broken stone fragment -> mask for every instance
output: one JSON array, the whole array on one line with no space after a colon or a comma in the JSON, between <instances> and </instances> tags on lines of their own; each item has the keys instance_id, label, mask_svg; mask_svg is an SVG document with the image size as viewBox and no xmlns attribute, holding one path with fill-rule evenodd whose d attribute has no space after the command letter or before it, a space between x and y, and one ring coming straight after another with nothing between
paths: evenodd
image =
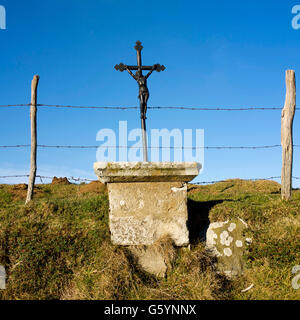
<instances>
[{"instance_id":1,"label":"broken stone fragment","mask_svg":"<svg viewBox=\"0 0 300 320\"><path fill-rule=\"evenodd\" d=\"M0 265L0 289L6 289L6 271L4 266Z\"/></svg>"},{"instance_id":2,"label":"broken stone fragment","mask_svg":"<svg viewBox=\"0 0 300 320\"><path fill-rule=\"evenodd\" d=\"M127 248L134 258L135 262L141 270L146 272L157 277L161 278L165 276L168 270L172 269L172 265L176 258L176 252L171 239L166 237L156 241L153 245L147 246L131 246L127 247Z\"/></svg>"}]
</instances>

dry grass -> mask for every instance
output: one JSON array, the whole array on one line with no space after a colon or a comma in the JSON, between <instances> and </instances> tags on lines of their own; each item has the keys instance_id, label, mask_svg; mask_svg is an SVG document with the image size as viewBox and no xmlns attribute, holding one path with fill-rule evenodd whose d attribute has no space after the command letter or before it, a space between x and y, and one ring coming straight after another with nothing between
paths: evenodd
<instances>
[{"instance_id":1,"label":"dry grass","mask_svg":"<svg viewBox=\"0 0 300 320\"><path fill-rule=\"evenodd\" d=\"M84 184L80 186L79 192L83 194L90 193L99 193L106 192L107 189L105 185L99 181L93 181L88 184Z\"/></svg>"},{"instance_id":2,"label":"dry grass","mask_svg":"<svg viewBox=\"0 0 300 320\"><path fill-rule=\"evenodd\" d=\"M74 271L73 279L64 290L60 298L66 300L83 299L111 299L118 300L126 297L128 292L133 284L133 271L124 250L115 247L106 240L96 251L94 256L91 259L88 266L84 265Z\"/></svg>"}]
</instances>

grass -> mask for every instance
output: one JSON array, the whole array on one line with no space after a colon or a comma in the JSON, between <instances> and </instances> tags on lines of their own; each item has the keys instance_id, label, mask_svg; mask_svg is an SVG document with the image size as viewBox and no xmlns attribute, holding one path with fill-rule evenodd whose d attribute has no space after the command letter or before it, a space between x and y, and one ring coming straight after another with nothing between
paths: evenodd
<instances>
[{"instance_id":1,"label":"grass","mask_svg":"<svg viewBox=\"0 0 300 320\"><path fill-rule=\"evenodd\" d=\"M8 277L6 290L0 290L0 299L197 299L300 299L300 291L292 288L291 281L294 276L291 271L293 266L300 264L300 190L295 190L291 201L283 203L280 199L280 185L270 181L257 181L230 180L207 186L189 186L188 198L194 205L193 210L207 215L211 222L222 221L238 216L249 224L248 235L253 241L244 258L247 267L243 276L230 281L214 272L212 261L205 250L203 243L195 243L190 248L177 248L177 256L172 268L164 279L158 279L141 271L134 263L128 249L111 245L108 224L108 198L105 188L97 181L87 185L78 185L61 183L37 186L34 200L30 205L25 207L26 185L0 185L0 263L6 267ZM250 291L240 292L250 284L255 284ZM161 244L167 249L169 241Z\"/></svg>"}]
</instances>

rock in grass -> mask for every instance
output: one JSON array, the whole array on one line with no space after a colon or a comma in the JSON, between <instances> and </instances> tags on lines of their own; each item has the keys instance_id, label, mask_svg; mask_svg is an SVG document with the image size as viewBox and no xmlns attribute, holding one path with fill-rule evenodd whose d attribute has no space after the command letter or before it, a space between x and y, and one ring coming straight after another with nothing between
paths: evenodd
<instances>
[{"instance_id":1,"label":"rock in grass","mask_svg":"<svg viewBox=\"0 0 300 320\"><path fill-rule=\"evenodd\" d=\"M5 267L1 265L0 266L0 289L6 289L6 274Z\"/></svg>"},{"instance_id":2,"label":"rock in grass","mask_svg":"<svg viewBox=\"0 0 300 320\"><path fill-rule=\"evenodd\" d=\"M240 275L243 273L244 266L243 255L247 246L251 241L251 239L244 237L244 231L248 226L242 219L238 218L239 219L233 219L229 221L211 223L207 231L206 238L206 248L217 260L216 266L217 272L224 274L229 278Z\"/></svg>"},{"instance_id":3,"label":"rock in grass","mask_svg":"<svg viewBox=\"0 0 300 320\"><path fill-rule=\"evenodd\" d=\"M172 240L168 237L164 237L155 242L154 244L150 245L128 246L127 248L133 257L137 266L143 271L155 276L159 278L163 278L166 274L172 267L173 262L175 261L176 255L176 251Z\"/></svg>"}]
</instances>

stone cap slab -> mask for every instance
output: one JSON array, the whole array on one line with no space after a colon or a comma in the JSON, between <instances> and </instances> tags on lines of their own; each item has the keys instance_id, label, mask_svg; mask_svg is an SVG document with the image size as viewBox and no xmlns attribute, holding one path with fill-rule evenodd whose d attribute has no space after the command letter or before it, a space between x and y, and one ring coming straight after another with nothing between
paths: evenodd
<instances>
[{"instance_id":1,"label":"stone cap slab","mask_svg":"<svg viewBox=\"0 0 300 320\"><path fill-rule=\"evenodd\" d=\"M94 162L94 171L98 178L102 183L127 182L188 182L194 179L198 175L201 168L201 164L196 162Z\"/></svg>"}]
</instances>

